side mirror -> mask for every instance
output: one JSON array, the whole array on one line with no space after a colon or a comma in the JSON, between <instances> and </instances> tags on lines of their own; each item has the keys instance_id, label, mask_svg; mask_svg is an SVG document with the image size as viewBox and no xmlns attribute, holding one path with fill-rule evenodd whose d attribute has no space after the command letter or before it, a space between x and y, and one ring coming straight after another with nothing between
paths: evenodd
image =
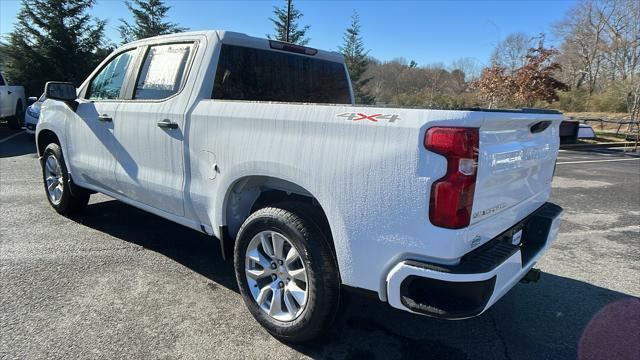
<instances>
[{"instance_id":1,"label":"side mirror","mask_svg":"<svg viewBox=\"0 0 640 360\"><path fill-rule=\"evenodd\" d=\"M45 84L45 98L66 101L71 101L76 100L77 96L76 92L76 88L74 84L69 82L58 82L50 81Z\"/></svg>"},{"instance_id":2,"label":"side mirror","mask_svg":"<svg viewBox=\"0 0 640 360\"><path fill-rule=\"evenodd\" d=\"M27 100L27 106L29 106L36 102L37 102L38 98L36 97L28 97Z\"/></svg>"}]
</instances>

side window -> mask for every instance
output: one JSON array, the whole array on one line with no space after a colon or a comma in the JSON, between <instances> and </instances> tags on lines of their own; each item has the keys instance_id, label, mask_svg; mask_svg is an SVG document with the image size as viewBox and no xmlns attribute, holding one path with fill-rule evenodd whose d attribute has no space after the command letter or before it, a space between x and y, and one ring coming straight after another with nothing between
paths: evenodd
<instances>
[{"instance_id":1,"label":"side window","mask_svg":"<svg viewBox=\"0 0 640 360\"><path fill-rule=\"evenodd\" d=\"M350 92L344 64L295 54L223 44L216 74L212 98L226 100L291 102L306 103L318 103L351 104Z\"/></svg>"},{"instance_id":2,"label":"side window","mask_svg":"<svg viewBox=\"0 0 640 360\"><path fill-rule=\"evenodd\" d=\"M4 86L5 84L4 78L3 77L1 73L0 76L0 86Z\"/></svg>"},{"instance_id":3,"label":"side window","mask_svg":"<svg viewBox=\"0 0 640 360\"><path fill-rule=\"evenodd\" d=\"M150 47L145 57L141 72L138 78L134 95L134 99L163 99L171 96L177 93L180 89L185 79L186 72L189 59L192 55L194 44L190 43L187 44L172 44L153 46Z\"/></svg>"},{"instance_id":4,"label":"side window","mask_svg":"<svg viewBox=\"0 0 640 360\"><path fill-rule=\"evenodd\" d=\"M102 69L90 82L86 97L91 100L107 100L120 98L120 94L129 64L130 64L134 54L134 50L130 50L115 57L108 63Z\"/></svg>"}]
</instances>

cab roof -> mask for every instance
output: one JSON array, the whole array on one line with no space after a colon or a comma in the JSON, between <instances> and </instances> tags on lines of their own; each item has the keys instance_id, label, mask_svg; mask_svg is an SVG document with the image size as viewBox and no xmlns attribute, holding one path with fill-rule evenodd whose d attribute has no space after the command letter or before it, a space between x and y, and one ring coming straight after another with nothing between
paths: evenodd
<instances>
[{"instance_id":1,"label":"cab roof","mask_svg":"<svg viewBox=\"0 0 640 360\"><path fill-rule=\"evenodd\" d=\"M225 44L236 45L275 51L283 51L270 47L270 40L265 38L253 37L243 33L221 30L204 30L202 31L193 31L164 35L138 40L124 45L124 47L145 45L165 41L180 40L184 38L191 37L202 36L206 37L209 41L218 40ZM344 63L344 57L340 52L322 50L309 47L318 51L313 55L297 54L301 56L306 56L336 62Z\"/></svg>"}]
</instances>

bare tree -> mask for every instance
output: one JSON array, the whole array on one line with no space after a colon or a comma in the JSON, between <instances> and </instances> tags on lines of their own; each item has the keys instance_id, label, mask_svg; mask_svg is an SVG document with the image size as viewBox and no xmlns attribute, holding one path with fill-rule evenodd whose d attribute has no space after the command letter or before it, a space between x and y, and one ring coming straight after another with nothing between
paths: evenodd
<instances>
[{"instance_id":1,"label":"bare tree","mask_svg":"<svg viewBox=\"0 0 640 360\"><path fill-rule=\"evenodd\" d=\"M480 63L477 59L468 57L464 57L453 61L449 67L450 71L460 70L464 75L464 80L470 82L476 80L480 75L482 67Z\"/></svg>"},{"instance_id":2,"label":"bare tree","mask_svg":"<svg viewBox=\"0 0 640 360\"><path fill-rule=\"evenodd\" d=\"M556 25L555 30L564 40L563 49L575 57L562 59L573 63L567 68L579 68L579 76L573 86L577 89L585 84L590 95L595 91L605 58L604 53L604 38L606 34L607 26L613 12L610 7L591 0L587 0L577 4L562 22Z\"/></svg>"},{"instance_id":3,"label":"bare tree","mask_svg":"<svg viewBox=\"0 0 640 360\"><path fill-rule=\"evenodd\" d=\"M640 65L640 2L636 1L613 1L609 0L605 4L611 13L611 16L605 16L605 30L603 52L611 69L612 79L617 79L626 80L628 77L638 73ZM600 10L604 13L608 10Z\"/></svg>"},{"instance_id":4,"label":"bare tree","mask_svg":"<svg viewBox=\"0 0 640 360\"><path fill-rule=\"evenodd\" d=\"M491 57L491 62L503 66L511 75L518 69L524 66L528 50L532 45L532 38L521 32L510 34L496 46Z\"/></svg>"}]
</instances>

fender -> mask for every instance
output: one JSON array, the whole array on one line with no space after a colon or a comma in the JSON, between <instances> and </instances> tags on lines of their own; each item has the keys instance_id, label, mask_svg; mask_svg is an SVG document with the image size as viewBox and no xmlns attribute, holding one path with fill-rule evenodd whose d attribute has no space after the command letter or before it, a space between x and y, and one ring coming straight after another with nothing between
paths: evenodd
<instances>
[{"instance_id":1,"label":"fender","mask_svg":"<svg viewBox=\"0 0 640 360\"><path fill-rule=\"evenodd\" d=\"M314 177L300 174L306 174L302 169L279 163L246 162L238 164L225 175L218 178L221 182L218 186L218 192L215 203L214 217L210 219L217 237L223 240L228 238L230 234L223 234L227 227L226 211L232 189L239 182L248 177L261 176L287 181L300 187L310 194L318 203L323 210L329 223L339 269L348 269L352 251L340 209L330 201L329 190L320 183L305 181Z\"/></svg>"}]
</instances>

